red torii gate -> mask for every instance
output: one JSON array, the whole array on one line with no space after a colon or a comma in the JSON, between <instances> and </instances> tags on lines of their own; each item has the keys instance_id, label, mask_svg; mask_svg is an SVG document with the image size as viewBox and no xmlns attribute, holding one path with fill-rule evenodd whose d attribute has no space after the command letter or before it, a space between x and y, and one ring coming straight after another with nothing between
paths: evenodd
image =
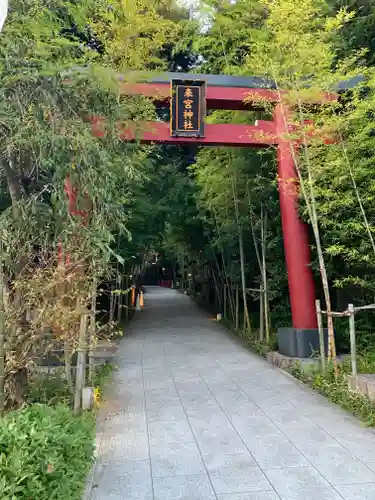
<instances>
[{"instance_id":1,"label":"red torii gate","mask_svg":"<svg viewBox=\"0 0 375 500\"><path fill-rule=\"evenodd\" d=\"M139 83L120 82L121 95L143 95L152 99L157 107L166 107L170 106L171 80L206 81L206 109L235 110L247 110L258 109L267 102L274 106L273 121L257 121L254 126L235 124L206 124L204 137L172 137L168 123L160 122L146 123L137 139L142 143L155 143L181 145L192 144L204 146L223 146L264 148L274 146L277 150L279 197L289 289L293 329L280 329L286 344L279 337L280 351L284 354L295 356L305 356L306 350L318 348L317 323L315 308L315 284L310 264L311 258L307 227L299 218L298 207L299 199L298 182L290 140L287 136L294 128L286 123L283 106L280 101L280 94L270 83L258 78L215 75L201 75L177 73L167 73ZM119 136L126 141L135 140L135 133L130 129L119 129ZM93 133L98 136L104 135L99 118L93 120Z\"/></svg>"}]
</instances>

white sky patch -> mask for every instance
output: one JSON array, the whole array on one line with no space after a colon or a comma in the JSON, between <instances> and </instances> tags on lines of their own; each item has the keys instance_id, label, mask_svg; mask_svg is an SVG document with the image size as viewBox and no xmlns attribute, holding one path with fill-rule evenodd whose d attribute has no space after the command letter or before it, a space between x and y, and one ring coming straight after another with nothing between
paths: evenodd
<instances>
[{"instance_id":1,"label":"white sky patch","mask_svg":"<svg viewBox=\"0 0 375 500\"><path fill-rule=\"evenodd\" d=\"M1 33L8 11L8 0L0 0L0 31Z\"/></svg>"},{"instance_id":2,"label":"white sky patch","mask_svg":"<svg viewBox=\"0 0 375 500\"><path fill-rule=\"evenodd\" d=\"M210 28L212 19L212 15L209 10L207 6L204 5L204 1L198 0L177 0L180 4L189 10L190 15L191 19L197 20L199 22L202 32L206 31Z\"/></svg>"}]
</instances>

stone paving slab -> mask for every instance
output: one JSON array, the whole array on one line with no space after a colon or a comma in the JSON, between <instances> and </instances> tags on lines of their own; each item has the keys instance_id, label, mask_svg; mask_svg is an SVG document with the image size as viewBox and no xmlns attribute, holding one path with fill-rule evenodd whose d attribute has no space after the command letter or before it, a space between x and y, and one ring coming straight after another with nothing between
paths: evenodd
<instances>
[{"instance_id":1,"label":"stone paving slab","mask_svg":"<svg viewBox=\"0 0 375 500\"><path fill-rule=\"evenodd\" d=\"M97 436L97 461L85 494L85 500L375 500L375 433L370 429L366 429L353 417L249 351L231 334L199 310L189 298L172 290L149 288L146 297L146 309L136 316L126 337L120 342L116 356L117 368L100 411Z\"/></svg>"}]
</instances>

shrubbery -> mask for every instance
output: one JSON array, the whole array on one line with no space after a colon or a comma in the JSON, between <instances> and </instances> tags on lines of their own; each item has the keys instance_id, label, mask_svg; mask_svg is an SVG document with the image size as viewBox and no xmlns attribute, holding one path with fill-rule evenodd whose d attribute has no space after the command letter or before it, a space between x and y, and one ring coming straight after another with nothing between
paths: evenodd
<instances>
[{"instance_id":1,"label":"shrubbery","mask_svg":"<svg viewBox=\"0 0 375 500\"><path fill-rule=\"evenodd\" d=\"M322 373L319 366L307 366L303 367L298 363L291 371L292 375L303 382L307 384L315 390L353 414L364 422L368 426L375 426L375 403L368 398L358 393L348 389L348 376L351 372L350 363L350 359L346 359L340 366L339 378L335 379L333 365L330 363L325 374ZM374 366L373 361L363 356L358 356L357 364L359 373L374 373Z\"/></svg>"},{"instance_id":2,"label":"shrubbery","mask_svg":"<svg viewBox=\"0 0 375 500\"><path fill-rule=\"evenodd\" d=\"M94 426L92 415L88 414L78 418L74 417L68 407L64 406L49 407L45 405L35 404L25 409L9 413L1 423L0 428L0 500L77 500L81 498L86 476L93 460L94 444L93 446Z\"/></svg>"}]
</instances>

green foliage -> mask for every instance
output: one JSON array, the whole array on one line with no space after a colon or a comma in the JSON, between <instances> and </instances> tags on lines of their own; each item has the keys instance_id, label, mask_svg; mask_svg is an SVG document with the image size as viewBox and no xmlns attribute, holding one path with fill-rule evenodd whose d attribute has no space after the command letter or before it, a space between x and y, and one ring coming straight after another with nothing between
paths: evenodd
<instances>
[{"instance_id":1,"label":"green foliage","mask_svg":"<svg viewBox=\"0 0 375 500\"><path fill-rule=\"evenodd\" d=\"M51 373L46 373L33 376L29 381L27 389L26 402L29 404L35 404L37 403L45 405L54 406L64 405L71 407L73 400L73 395L69 389L63 369L59 369ZM111 376L113 371L113 367L112 363L104 363L96 367L92 383L94 388L98 390L102 389Z\"/></svg>"},{"instance_id":2,"label":"green foliage","mask_svg":"<svg viewBox=\"0 0 375 500\"><path fill-rule=\"evenodd\" d=\"M72 396L62 370L60 370L53 373L37 375L30 380L28 384L26 400L30 404L38 403L52 406L61 405L65 405L70 406L72 403Z\"/></svg>"},{"instance_id":3,"label":"green foliage","mask_svg":"<svg viewBox=\"0 0 375 500\"><path fill-rule=\"evenodd\" d=\"M69 409L63 406L59 406L55 408L43 405L34 405L25 409L10 413L5 417L0 427L0 497L4 500L27 500L31 498L38 498L42 500L49 500L65 498L71 500L80 500L85 480L93 459L93 420L89 415L78 418L74 417Z\"/></svg>"},{"instance_id":4,"label":"green foliage","mask_svg":"<svg viewBox=\"0 0 375 500\"><path fill-rule=\"evenodd\" d=\"M116 0L109 3L107 0L91 3L90 25L103 45L105 54L104 59L106 63L123 71L133 70L148 71L164 68L167 64L166 53L173 54L176 45L184 30L185 22L185 11L173 0L134 0L127 2Z\"/></svg>"},{"instance_id":5,"label":"green foliage","mask_svg":"<svg viewBox=\"0 0 375 500\"><path fill-rule=\"evenodd\" d=\"M374 30L375 22L375 2L372 0L328 0L328 4L337 12L339 9L346 8L354 14L351 21L345 25L340 34L336 40L340 58L350 56L353 52L360 51L362 52L363 63L373 66L375 61L374 57L375 51L375 34Z\"/></svg>"},{"instance_id":6,"label":"green foliage","mask_svg":"<svg viewBox=\"0 0 375 500\"><path fill-rule=\"evenodd\" d=\"M93 386L101 389L107 381L111 378L114 368L113 364L107 362L100 365L100 366L95 369L95 372L93 382Z\"/></svg>"},{"instance_id":7,"label":"green foliage","mask_svg":"<svg viewBox=\"0 0 375 500\"><path fill-rule=\"evenodd\" d=\"M36 298L32 289L35 268L41 265L55 269L57 248L59 243L74 262L85 260L87 276L92 273L98 279L104 279L113 272L109 263L114 260L123 262L129 254L139 254L138 264L146 248L164 229L157 219L154 207L160 198L148 199L147 190L158 183L150 156L153 148L120 142L118 129L133 123L137 135L143 121L156 118L153 103L141 97L119 97L120 70L153 69L167 66L164 53L173 54L175 41L183 28L179 21L184 15L173 2L138 1L132 3L86 0L82 2L60 2L53 0L13 0L0 43L0 135L2 147L0 151L0 235L5 253L5 275L7 287L15 288L17 278L28 281L22 300L11 300L7 312L7 325L15 340L7 357L22 367L31 362L30 348L34 343L28 329L21 327L27 306L27 295ZM75 296L64 301L63 313L69 315L77 302L87 303L92 275L88 278ZM79 331L73 327L68 331L59 328L59 338L43 344L44 349L52 349L56 341L68 336L72 350L77 346L72 337ZM68 207L64 184L67 177L76 190L77 207ZM50 282L42 294L52 304L54 286ZM93 134L92 117L100 117L101 134ZM79 215L71 213L75 208L78 213L89 212L89 223L84 225ZM40 303L31 303L29 310L39 309ZM25 332L21 342L18 333L21 328ZM50 323L44 322L42 327L51 327ZM126 249L119 249L120 241Z\"/></svg>"},{"instance_id":8,"label":"green foliage","mask_svg":"<svg viewBox=\"0 0 375 500\"><path fill-rule=\"evenodd\" d=\"M365 422L369 426L375 426L375 403L368 398L357 393L348 390L348 385L347 376L350 371L349 365L349 361L340 365L340 376L335 380L333 365L329 366L326 375L322 374L319 369L312 370L304 369L298 364L290 371L294 376L310 386L315 390L328 398L333 402L341 406ZM359 361L360 367L367 366L365 360ZM372 365L372 374L375 366Z\"/></svg>"},{"instance_id":9,"label":"green foliage","mask_svg":"<svg viewBox=\"0 0 375 500\"><path fill-rule=\"evenodd\" d=\"M257 332L250 334L242 329L239 334L246 339L249 347L254 350L260 355L264 358L270 352L277 351L278 347L276 334L271 334L269 342L259 340L259 335L257 335Z\"/></svg>"},{"instance_id":10,"label":"green foliage","mask_svg":"<svg viewBox=\"0 0 375 500\"><path fill-rule=\"evenodd\" d=\"M217 74L238 74L257 40L261 34L261 29L266 16L266 11L258 0L240 0L235 2L211 0L204 2L206 14L211 20L211 28L194 38L193 47L197 53L201 55L203 61L200 67L201 72Z\"/></svg>"}]
</instances>

